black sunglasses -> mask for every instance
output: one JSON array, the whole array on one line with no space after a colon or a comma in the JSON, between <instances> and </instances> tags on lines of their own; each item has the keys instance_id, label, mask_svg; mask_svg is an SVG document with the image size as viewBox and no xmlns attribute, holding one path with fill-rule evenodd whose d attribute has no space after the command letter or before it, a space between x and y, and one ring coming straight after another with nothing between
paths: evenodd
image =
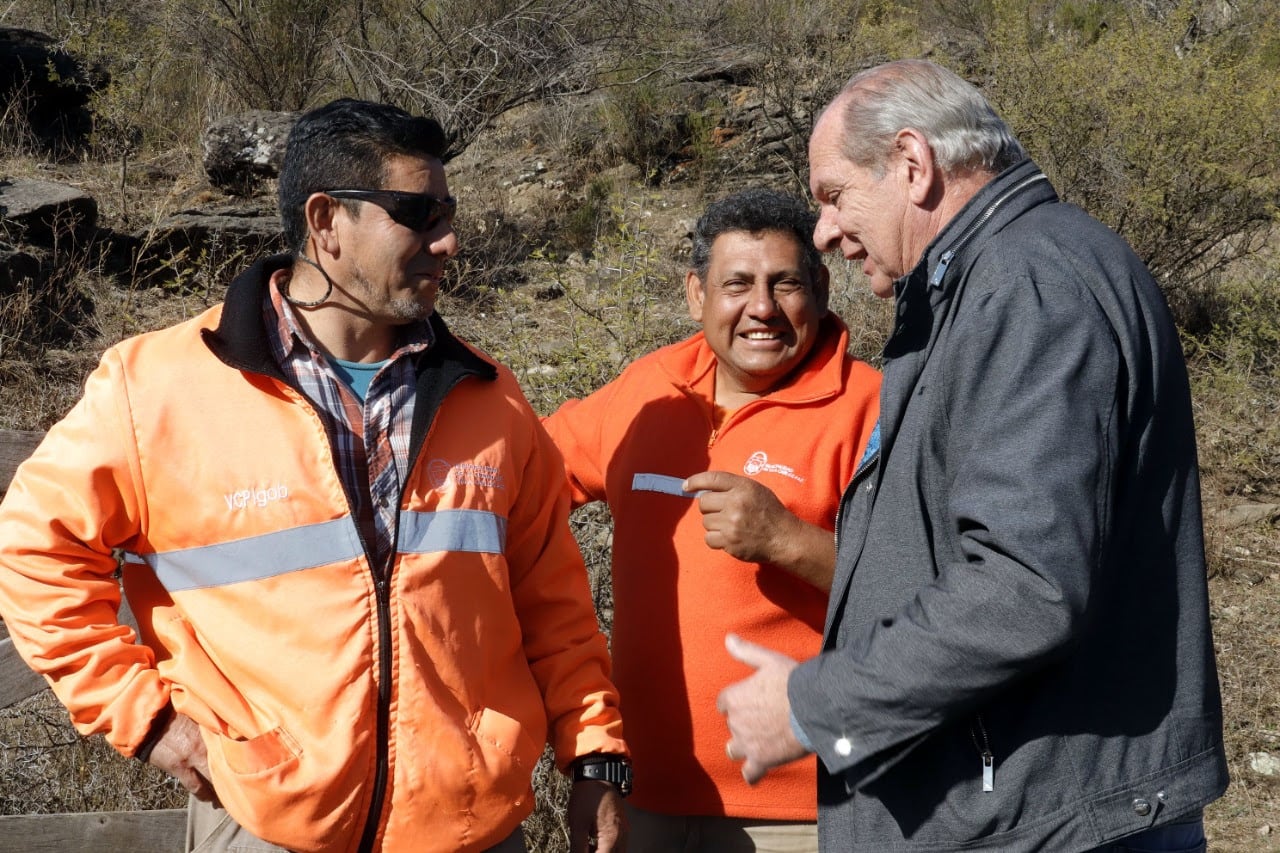
<instances>
[{"instance_id":1,"label":"black sunglasses","mask_svg":"<svg viewBox=\"0 0 1280 853\"><path fill-rule=\"evenodd\" d=\"M429 194L386 190L342 189L322 190L322 193L337 199L350 199L374 203L383 209L396 222L418 232L430 231L443 220L452 223L457 206L456 199L451 196L442 199Z\"/></svg>"}]
</instances>

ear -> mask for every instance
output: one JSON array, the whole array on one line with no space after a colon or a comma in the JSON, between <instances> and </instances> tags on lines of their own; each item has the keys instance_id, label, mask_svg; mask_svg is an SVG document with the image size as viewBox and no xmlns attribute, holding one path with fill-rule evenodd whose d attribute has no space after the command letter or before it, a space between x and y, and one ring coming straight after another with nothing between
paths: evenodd
<instances>
[{"instance_id":1,"label":"ear","mask_svg":"<svg viewBox=\"0 0 1280 853\"><path fill-rule=\"evenodd\" d=\"M691 270L686 273L686 299L690 316L697 323L702 323L703 305L705 294L704 285L695 272Z\"/></svg>"},{"instance_id":2,"label":"ear","mask_svg":"<svg viewBox=\"0 0 1280 853\"><path fill-rule=\"evenodd\" d=\"M820 318L826 317L829 310L830 276L828 268L825 264L819 264L814 276L812 287Z\"/></svg>"},{"instance_id":3,"label":"ear","mask_svg":"<svg viewBox=\"0 0 1280 853\"><path fill-rule=\"evenodd\" d=\"M940 178L940 173L936 167L932 150L923 134L913 128L904 128L898 132L895 138L896 150L900 157L900 164L904 171L907 184L909 200L917 206L924 206L934 191L934 182Z\"/></svg>"},{"instance_id":4,"label":"ear","mask_svg":"<svg viewBox=\"0 0 1280 853\"><path fill-rule=\"evenodd\" d=\"M340 245L336 223L342 206L338 201L322 193L314 193L304 202L303 211L309 235L317 251L336 257L340 254Z\"/></svg>"}]
</instances>

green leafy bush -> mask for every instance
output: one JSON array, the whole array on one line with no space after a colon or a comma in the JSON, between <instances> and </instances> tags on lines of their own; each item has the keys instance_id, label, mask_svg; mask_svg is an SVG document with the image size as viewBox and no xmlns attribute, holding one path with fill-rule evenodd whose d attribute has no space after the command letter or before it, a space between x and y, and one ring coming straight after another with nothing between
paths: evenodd
<instances>
[{"instance_id":1,"label":"green leafy bush","mask_svg":"<svg viewBox=\"0 0 1280 853\"><path fill-rule=\"evenodd\" d=\"M1274 221L1280 178L1275 152L1280 139L1280 92L1263 56L1239 50L1239 33L1230 28L1192 39L1196 17L1191 3L1183 3L1161 18L1124 3L1062 4L1057 17L1031 14L1022 4L999 0L997 20L975 72L1003 115L1067 200L1077 203L1125 235L1178 306L1182 290L1262 246ZM1258 37L1273 38L1274 23L1258 23Z\"/></svg>"}]
</instances>

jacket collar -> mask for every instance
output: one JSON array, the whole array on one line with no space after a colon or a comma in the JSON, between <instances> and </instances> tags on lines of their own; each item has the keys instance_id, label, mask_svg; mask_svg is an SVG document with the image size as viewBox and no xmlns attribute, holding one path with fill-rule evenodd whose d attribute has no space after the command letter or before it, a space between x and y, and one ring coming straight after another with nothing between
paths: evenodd
<instances>
[{"instance_id":1,"label":"jacket collar","mask_svg":"<svg viewBox=\"0 0 1280 853\"><path fill-rule=\"evenodd\" d=\"M263 301L267 296L270 277L279 270L289 268L294 261L290 254L278 254L259 260L233 280L227 291L218 325L215 329L202 331L206 345L223 361L234 368L262 374L284 381L285 377L272 354L263 323ZM488 379L496 378L496 367L452 335L439 314L433 313L429 319L435 338L433 346L419 356L416 365L421 394L423 384L421 378L426 370L446 370L472 374Z\"/></svg>"},{"instance_id":2,"label":"jacket collar","mask_svg":"<svg viewBox=\"0 0 1280 853\"><path fill-rule=\"evenodd\" d=\"M917 266L894 284L895 293L900 299L907 290L926 284L933 291L948 291L950 284L946 270L959 263L954 259L967 249L971 249L1034 206L1059 200L1056 191L1038 166L1028 157L995 177L968 201L931 241Z\"/></svg>"}]
</instances>

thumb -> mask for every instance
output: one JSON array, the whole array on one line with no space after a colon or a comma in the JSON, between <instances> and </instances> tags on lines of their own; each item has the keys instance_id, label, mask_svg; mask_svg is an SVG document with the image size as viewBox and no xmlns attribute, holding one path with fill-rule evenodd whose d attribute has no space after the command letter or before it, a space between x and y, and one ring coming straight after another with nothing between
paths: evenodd
<instances>
[{"instance_id":1,"label":"thumb","mask_svg":"<svg viewBox=\"0 0 1280 853\"><path fill-rule=\"evenodd\" d=\"M768 664L778 662L789 662L790 658L778 652L746 640L733 633L728 633L725 639L726 649L733 658L754 668L758 669Z\"/></svg>"}]
</instances>

